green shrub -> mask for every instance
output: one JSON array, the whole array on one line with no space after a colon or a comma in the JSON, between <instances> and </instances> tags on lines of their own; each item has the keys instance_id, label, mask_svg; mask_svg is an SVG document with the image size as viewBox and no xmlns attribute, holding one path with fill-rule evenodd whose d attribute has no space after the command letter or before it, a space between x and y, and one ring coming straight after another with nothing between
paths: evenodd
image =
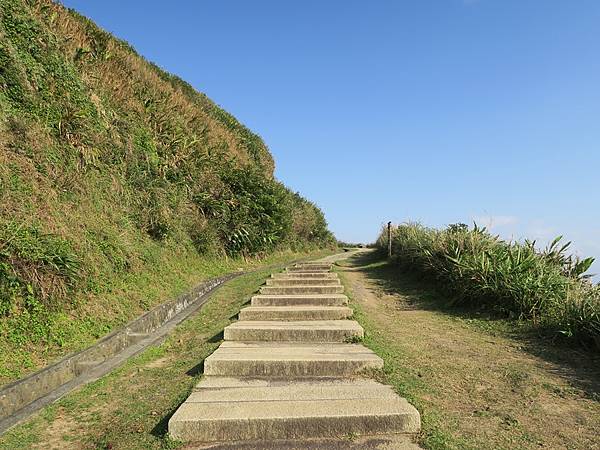
<instances>
[{"instance_id":1,"label":"green shrub","mask_svg":"<svg viewBox=\"0 0 600 450\"><path fill-rule=\"evenodd\" d=\"M250 167L237 167L228 163L219 169L218 176L220 181L219 190L214 190L215 185L209 186L210 190L196 192L193 197L194 202L204 217L214 224L217 236L228 254L233 255L239 254L250 255L271 250L277 246L288 245L294 246L300 242L305 244L324 245L330 244L332 238L322 214L316 207L297 195L293 194L280 183L275 180L264 177L258 169ZM299 224L300 218L305 221L303 226Z\"/></svg>"},{"instance_id":2,"label":"green shrub","mask_svg":"<svg viewBox=\"0 0 600 450\"><path fill-rule=\"evenodd\" d=\"M52 300L63 298L78 279L79 271L79 262L70 245L67 241L55 235L44 233L37 227L29 226L10 221L0 223L0 316L5 316L15 310L26 309L30 311L35 309L40 301L47 307L54 307Z\"/></svg>"},{"instance_id":3,"label":"green shrub","mask_svg":"<svg viewBox=\"0 0 600 450\"><path fill-rule=\"evenodd\" d=\"M600 312L599 287L592 285L585 273L593 262L592 258L580 259L567 254L570 243L561 245L561 237L557 238L545 249L541 251L536 248L535 242L507 242L489 233L486 229L475 226L471 229L465 224L453 224L442 230L428 228L416 223L407 223L394 228L392 235L392 247L393 261L403 269L417 272L437 282L440 287L451 294L452 302L457 305L485 306L509 315L532 321L536 325L554 330L587 343L593 342L600 343ZM382 250L387 248L387 231L380 234L377 244Z\"/></svg>"}]
</instances>

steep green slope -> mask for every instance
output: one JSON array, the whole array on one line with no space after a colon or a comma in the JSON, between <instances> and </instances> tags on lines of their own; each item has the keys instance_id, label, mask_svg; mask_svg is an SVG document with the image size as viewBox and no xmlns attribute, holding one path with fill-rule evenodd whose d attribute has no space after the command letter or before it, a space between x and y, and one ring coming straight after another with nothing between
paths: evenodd
<instances>
[{"instance_id":1,"label":"steep green slope","mask_svg":"<svg viewBox=\"0 0 600 450\"><path fill-rule=\"evenodd\" d=\"M191 86L143 59L127 44L112 37L85 18L48 0L0 0L0 355L0 383L45 363L47 358L99 336L160 300L160 296L181 290L200 277L240 266L240 260L287 249L300 250L328 245L333 241L320 210L273 179L273 159L261 139Z\"/></svg>"}]
</instances>

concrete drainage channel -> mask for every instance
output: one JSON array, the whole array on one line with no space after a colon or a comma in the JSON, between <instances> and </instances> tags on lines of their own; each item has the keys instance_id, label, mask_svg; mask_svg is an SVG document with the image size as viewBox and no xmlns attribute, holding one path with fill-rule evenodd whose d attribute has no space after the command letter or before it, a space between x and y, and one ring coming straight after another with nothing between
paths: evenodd
<instances>
[{"instance_id":1,"label":"concrete drainage channel","mask_svg":"<svg viewBox=\"0 0 600 450\"><path fill-rule=\"evenodd\" d=\"M237 272L221 276L200 284L187 293L180 296L174 300L160 305L134 320L124 327L106 336L91 347L67 356L39 371L5 386L0 391L0 435L12 427L43 407L55 401L78 387L100 378L133 356L138 354L148 347L158 343L163 339L180 323L201 307L215 290L226 282L245 274L282 267L274 266L246 272Z\"/></svg>"}]
</instances>

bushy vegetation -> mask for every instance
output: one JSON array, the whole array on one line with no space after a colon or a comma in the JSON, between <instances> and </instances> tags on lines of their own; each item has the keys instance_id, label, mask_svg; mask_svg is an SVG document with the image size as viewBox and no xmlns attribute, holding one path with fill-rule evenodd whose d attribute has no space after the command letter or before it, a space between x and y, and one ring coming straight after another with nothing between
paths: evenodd
<instances>
[{"instance_id":1,"label":"bushy vegetation","mask_svg":"<svg viewBox=\"0 0 600 450\"><path fill-rule=\"evenodd\" d=\"M338 240L337 243L338 247L343 248L355 248L364 247L366 246L362 243L355 243L342 241Z\"/></svg>"},{"instance_id":2,"label":"bushy vegetation","mask_svg":"<svg viewBox=\"0 0 600 450\"><path fill-rule=\"evenodd\" d=\"M600 347L600 287L591 283L586 272L593 262L592 258L581 259L567 254L569 243L562 244L560 236L543 250L537 250L535 241L507 242L489 233L486 229L475 226L471 228L464 224L454 224L442 230L428 228L416 223L407 223L394 228L392 235L392 260L403 269L417 272L434 281L449 294L456 305L485 306L515 317L532 321L537 326L576 339L585 345ZM377 243L380 248L387 251L387 230L383 230Z\"/></svg>"},{"instance_id":3,"label":"bushy vegetation","mask_svg":"<svg viewBox=\"0 0 600 450\"><path fill-rule=\"evenodd\" d=\"M169 283L177 283L194 267L202 267L202 260L246 259L285 249L306 250L335 244L320 209L273 178L273 160L262 139L185 82L144 60L126 43L116 39L85 18L49 0L0 0L0 353L11 354L3 345L49 347L64 345L64 323L81 319L85 305L118 288L124 297L144 283L168 283L154 277L168 269L176 271ZM103 314L120 322L151 305L142 297L133 305L103 305L104 311L89 309L85 314ZM99 335L106 331L106 320L88 321L85 333Z\"/></svg>"}]
</instances>

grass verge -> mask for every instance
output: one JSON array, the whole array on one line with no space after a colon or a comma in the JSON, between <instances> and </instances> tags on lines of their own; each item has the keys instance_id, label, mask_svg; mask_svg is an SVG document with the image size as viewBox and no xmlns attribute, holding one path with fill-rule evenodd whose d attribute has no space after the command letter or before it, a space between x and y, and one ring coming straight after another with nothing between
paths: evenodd
<instances>
[{"instance_id":1,"label":"grass verge","mask_svg":"<svg viewBox=\"0 0 600 450\"><path fill-rule=\"evenodd\" d=\"M329 254L331 250L306 253L283 251L272 254L262 259L222 258L204 258L194 253L161 253L156 262L143 273L127 274L106 281L110 286L98 292L78 299L72 307L65 311L57 311L45 313L43 323L39 324L39 337L32 333L31 317L20 315L11 320L7 319L0 320L0 385L5 384L31 373L67 354L87 347L100 338L154 307L187 291L193 286L207 279L240 269L250 269L300 258L314 257Z\"/></svg>"},{"instance_id":2,"label":"grass verge","mask_svg":"<svg viewBox=\"0 0 600 450\"><path fill-rule=\"evenodd\" d=\"M44 409L25 423L12 429L0 438L0 449L15 449L36 448L151 449L180 448L180 444L169 439L167 432L168 420L177 408L187 397L203 374L203 362L220 344L224 327L234 320L239 310L264 281L271 271L265 270L256 273L245 275L228 283L218 290L198 313L179 325L171 336L160 346L152 347L103 378L80 389Z\"/></svg>"},{"instance_id":3,"label":"grass verge","mask_svg":"<svg viewBox=\"0 0 600 450\"><path fill-rule=\"evenodd\" d=\"M382 382L391 385L420 411L422 420L421 446L430 449L598 449L597 426L600 421L600 360L570 345L558 346L528 323L496 317L485 312L445 307L449 300L440 292L371 254L350 258L339 270L355 311L355 317L366 330L364 343L385 360L384 370L373 374Z\"/></svg>"},{"instance_id":4,"label":"grass verge","mask_svg":"<svg viewBox=\"0 0 600 450\"><path fill-rule=\"evenodd\" d=\"M545 250L539 250L535 241L516 242L504 240L475 225L471 230L466 224L453 224L444 229L427 228L417 223L407 223L395 227L392 234L392 260L400 270L413 272L433 283L445 292L454 304L478 308L483 306L509 317L516 317L527 320L540 329L559 337L572 339L585 348L600 350L600 286L590 283L590 275L586 273L593 262L593 258L582 259L567 252L571 242L563 244L558 236ZM388 248L388 233L381 233L377 244L382 250Z\"/></svg>"}]
</instances>

